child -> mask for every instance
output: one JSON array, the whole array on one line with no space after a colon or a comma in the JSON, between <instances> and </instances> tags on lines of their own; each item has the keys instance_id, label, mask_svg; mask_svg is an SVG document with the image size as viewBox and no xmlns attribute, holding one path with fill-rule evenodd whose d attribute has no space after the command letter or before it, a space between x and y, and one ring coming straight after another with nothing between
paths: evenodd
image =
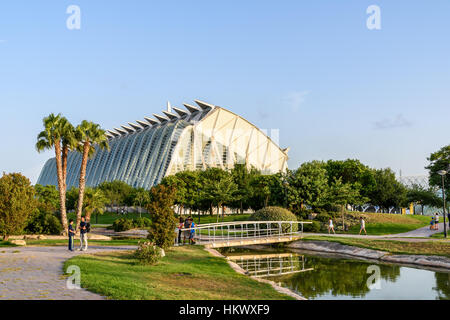
<instances>
[{"instance_id":1,"label":"child","mask_svg":"<svg viewBox=\"0 0 450 320\"><path fill-rule=\"evenodd\" d=\"M430 222L430 230L433 230L434 228L434 221L435 217L433 215Z\"/></svg>"},{"instance_id":2,"label":"child","mask_svg":"<svg viewBox=\"0 0 450 320\"><path fill-rule=\"evenodd\" d=\"M70 251L74 251L73 244L73 240L75 233L75 231L73 227L73 219L71 219L69 220L68 233L69 239L68 248Z\"/></svg>"}]
</instances>

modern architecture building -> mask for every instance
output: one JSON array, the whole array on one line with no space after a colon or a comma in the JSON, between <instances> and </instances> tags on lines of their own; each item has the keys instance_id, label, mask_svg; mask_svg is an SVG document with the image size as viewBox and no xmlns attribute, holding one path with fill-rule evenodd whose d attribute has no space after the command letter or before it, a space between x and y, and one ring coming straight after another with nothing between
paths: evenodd
<instances>
[{"instance_id":1,"label":"modern architecture building","mask_svg":"<svg viewBox=\"0 0 450 320\"><path fill-rule=\"evenodd\" d=\"M144 117L145 121L141 120L108 131L110 151L100 150L88 161L86 179L87 186L96 186L105 181L121 180L135 187L149 188L159 183L163 177L185 170L195 170L215 167L230 169L237 163L244 163L249 167L254 167L264 173L275 173L287 169L288 149L282 149L264 132L240 116L224 108L196 100L196 106L184 103L185 109L171 107L169 102L163 115L153 114L154 118ZM74 151L68 154L67 187L78 186L79 173L81 164L81 154ZM55 158L51 158L44 166L38 180L38 184L47 185L57 185Z\"/></svg>"}]
</instances>

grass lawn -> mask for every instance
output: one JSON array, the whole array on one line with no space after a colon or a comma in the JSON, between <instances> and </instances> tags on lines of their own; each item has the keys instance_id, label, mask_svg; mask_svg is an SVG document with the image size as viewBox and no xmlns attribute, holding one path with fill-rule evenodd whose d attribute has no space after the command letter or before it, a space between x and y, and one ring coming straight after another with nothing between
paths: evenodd
<instances>
[{"instance_id":1,"label":"grass lawn","mask_svg":"<svg viewBox=\"0 0 450 320\"><path fill-rule=\"evenodd\" d=\"M345 215L349 216L353 219L357 219L362 215L366 221L366 229L369 235L381 235L402 233L414 230L428 225L431 218L427 216L413 215L388 214L384 213L371 213L349 212ZM352 226L347 233L352 234L359 234L359 224L356 225ZM335 222L335 226L339 226L339 222Z\"/></svg>"},{"instance_id":2,"label":"grass lawn","mask_svg":"<svg viewBox=\"0 0 450 320\"><path fill-rule=\"evenodd\" d=\"M156 266L146 266L138 264L137 260L133 258L132 252L112 252L93 255L81 255L73 258L65 262L65 269L70 265L78 265L81 269L81 280L82 286L90 291L106 296L111 299L130 300L178 300L182 299L195 300L249 300L258 299L265 300L292 299L291 297L278 293L268 284L260 283L246 276L236 273L223 258L212 256L200 246L186 246L172 248L166 252L166 256Z\"/></svg>"},{"instance_id":3,"label":"grass lawn","mask_svg":"<svg viewBox=\"0 0 450 320\"><path fill-rule=\"evenodd\" d=\"M316 240L334 242L346 245L377 250L384 251L396 254L432 255L438 255L450 257L450 242L442 241L412 242L389 240L359 239L338 237L316 236L308 236L303 239L306 240Z\"/></svg>"},{"instance_id":4,"label":"grass lawn","mask_svg":"<svg viewBox=\"0 0 450 320\"><path fill-rule=\"evenodd\" d=\"M17 246L13 244L8 241L6 241L0 240L0 247L15 247Z\"/></svg>"},{"instance_id":5,"label":"grass lawn","mask_svg":"<svg viewBox=\"0 0 450 320\"><path fill-rule=\"evenodd\" d=\"M444 239L444 232L439 232L441 233L436 233L432 235L431 234L431 238ZM448 227L447 232L447 240L450 239L450 231Z\"/></svg>"}]
</instances>

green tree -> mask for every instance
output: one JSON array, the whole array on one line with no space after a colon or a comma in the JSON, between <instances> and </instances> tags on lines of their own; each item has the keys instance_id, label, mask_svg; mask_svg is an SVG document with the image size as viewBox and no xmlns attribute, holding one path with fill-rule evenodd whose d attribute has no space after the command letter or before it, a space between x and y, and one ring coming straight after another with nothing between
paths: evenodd
<instances>
[{"instance_id":1,"label":"green tree","mask_svg":"<svg viewBox=\"0 0 450 320\"><path fill-rule=\"evenodd\" d=\"M324 163L320 161L313 161L304 163L295 171L289 176L288 182L290 187L289 192L290 206L298 208L303 206L305 204L313 207L322 205L327 200L328 182L327 171Z\"/></svg>"},{"instance_id":2,"label":"green tree","mask_svg":"<svg viewBox=\"0 0 450 320\"><path fill-rule=\"evenodd\" d=\"M177 224L174 212L172 208L173 207L176 195L176 191L173 187L161 185L153 187L150 191L150 201L147 205L147 210L152 216L152 224L149 231L148 239L161 248L165 249L173 245L175 236L174 232Z\"/></svg>"},{"instance_id":3,"label":"green tree","mask_svg":"<svg viewBox=\"0 0 450 320\"><path fill-rule=\"evenodd\" d=\"M384 169L378 169L374 171L374 174L376 182L376 186L369 195L371 203L375 205L378 205L384 209L384 211L388 211L393 208L403 206L407 204L407 192L406 188L401 183L396 180L395 173L391 169L388 168Z\"/></svg>"},{"instance_id":4,"label":"green tree","mask_svg":"<svg viewBox=\"0 0 450 320\"><path fill-rule=\"evenodd\" d=\"M37 202L34 189L29 179L18 173L5 174L5 172L0 180L0 233L5 241L7 240L10 235L22 232L27 223L27 221L30 216L37 208Z\"/></svg>"},{"instance_id":5,"label":"green tree","mask_svg":"<svg viewBox=\"0 0 450 320\"><path fill-rule=\"evenodd\" d=\"M79 144L77 149L82 155L79 182L79 195L77 204L76 219L77 217L76 224L78 226L81 219L85 189L86 177L86 171L88 159L93 156L98 149L109 149L108 139L105 131L101 129L99 125L89 121L83 120L81 124L77 126L75 134L77 140Z\"/></svg>"},{"instance_id":6,"label":"green tree","mask_svg":"<svg viewBox=\"0 0 450 320\"><path fill-rule=\"evenodd\" d=\"M141 210L141 208L147 204L150 200L149 194L148 191L142 188L138 188L140 189L136 189L134 193L134 204L138 206L139 208L139 216L142 217Z\"/></svg>"},{"instance_id":7,"label":"green tree","mask_svg":"<svg viewBox=\"0 0 450 320\"><path fill-rule=\"evenodd\" d=\"M65 197L66 195L66 174L64 173L67 167L67 153L61 150L69 148L67 144L74 142L68 137L70 125L68 121L59 114L55 116L53 113L43 119L44 130L39 133L37 139L36 148L39 153L45 150L54 149L55 153L56 169L57 179L60 201L60 216L63 229L62 233L66 235L68 226L67 222L66 203Z\"/></svg>"},{"instance_id":8,"label":"green tree","mask_svg":"<svg viewBox=\"0 0 450 320\"><path fill-rule=\"evenodd\" d=\"M442 200L437 194L436 190L432 188L425 188L419 185L413 184L407 191L407 200L409 203L413 203L421 206L422 210L422 215L424 211L424 206L439 207L442 205Z\"/></svg>"},{"instance_id":9,"label":"green tree","mask_svg":"<svg viewBox=\"0 0 450 320\"><path fill-rule=\"evenodd\" d=\"M341 208L342 222L342 227L345 232L345 216L347 208L347 204L357 204L360 200L363 204L367 199L360 198L359 190L352 187L351 183L343 183L341 178L337 179L335 178L330 187L327 195L328 197L328 202L337 205Z\"/></svg>"},{"instance_id":10,"label":"green tree","mask_svg":"<svg viewBox=\"0 0 450 320\"><path fill-rule=\"evenodd\" d=\"M60 201L59 197L59 193L56 187L52 185L43 186L38 184L34 185L36 199L38 200L38 208L42 211L53 213L60 207L59 201Z\"/></svg>"},{"instance_id":11,"label":"green tree","mask_svg":"<svg viewBox=\"0 0 450 320\"><path fill-rule=\"evenodd\" d=\"M222 177L221 176L220 180L215 180L208 184L206 190L206 196L213 204L217 206L217 223L219 220L219 208L222 208L222 218L224 217L225 205L233 201L233 198L237 188L236 184L235 184L231 175L226 175Z\"/></svg>"},{"instance_id":12,"label":"green tree","mask_svg":"<svg viewBox=\"0 0 450 320\"><path fill-rule=\"evenodd\" d=\"M125 182L116 180L111 182L104 182L99 185L98 188L101 189L108 200L110 207L116 206L118 211L118 207L124 205L128 202L127 199L129 199L133 191L133 188Z\"/></svg>"},{"instance_id":13,"label":"green tree","mask_svg":"<svg viewBox=\"0 0 450 320\"><path fill-rule=\"evenodd\" d=\"M328 160L326 164L326 168L328 176L328 181L330 186L336 179L341 179L342 183L346 184L350 184L352 188L358 191L362 198L366 198L369 196L370 192L374 190L376 183L373 170L372 170L367 166L363 164L358 160L354 159L348 159L344 161L332 160Z\"/></svg>"},{"instance_id":14,"label":"green tree","mask_svg":"<svg viewBox=\"0 0 450 320\"><path fill-rule=\"evenodd\" d=\"M441 189L442 187L442 177L438 173L438 171L443 170L450 172L450 145L448 145L443 147L439 150L431 154L427 159L430 163L426 168L429 172L429 182L430 186L435 186ZM447 178L444 180L447 199L450 199L450 176L447 172Z\"/></svg>"}]
</instances>

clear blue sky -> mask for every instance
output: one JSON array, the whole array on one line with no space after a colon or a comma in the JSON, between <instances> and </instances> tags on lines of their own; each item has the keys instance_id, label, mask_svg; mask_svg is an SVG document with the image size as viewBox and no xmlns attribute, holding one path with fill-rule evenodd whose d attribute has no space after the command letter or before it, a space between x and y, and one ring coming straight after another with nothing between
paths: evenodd
<instances>
[{"instance_id":1,"label":"clear blue sky","mask_svg":"<svg viewBox=\"0 0 450 320\"><path fill-rule=\"evenodd\" d=\"M160 112L168 99L175 106L198 99L229 108L263 129L280 129L281 147L291 147L289 166L295 168L304 161L355 158L373 167L389 167L406 175L425 174L426 156L449 142L450 98L450 1L363 1L203 1L126 1L74 0L32 1L16 0L0 2L0 125L1 143L0 171L24 173L35 182L42 166L51 153L38 154L34 148L37 133L41 130L41 119L51 112L61 112L76 124L85 118L97 122L107 129ZM381 7L381 30L368 30L366 8L373 3ZM81 30L67 30L67 7L73 4L81 7Z\"/></svg>"}]
</instances>

